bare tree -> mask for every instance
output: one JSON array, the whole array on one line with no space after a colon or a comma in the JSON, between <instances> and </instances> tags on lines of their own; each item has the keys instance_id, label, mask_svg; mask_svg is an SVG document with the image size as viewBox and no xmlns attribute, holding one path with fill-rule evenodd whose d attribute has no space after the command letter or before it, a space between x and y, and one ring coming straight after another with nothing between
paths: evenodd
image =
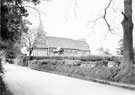
<instances>
[{"instance_id":1,"label":"bare tree","mask_svg":"<svg viewBox=\"0 0 135 95\"><path fill-rule=\"evenodd\" d=\"M28 32L23 34L22 39L22 43L26 48L27 46L27 48L29 52L28 56L29 54L29 59L30 59L33 49L35 40L37 33L37 29L34 28L28 31Z\"/></svg>"},{"instance_id":2,"label":"bare tree","mask_svg":"<svg viewBox=\"0 0 135 95\"><path fill-rule=\"evenodd\" d=\"M133 70L133 63L134 59L133 48L133 28L132 13L132 0L124 0L124 12L121 12L124 17L124 18L121 24L122 24L123 28L123 35L124 33L123 39L124 39L123 41L124 45L123 60L122 64L120 66L120 72L114 77L119 80L119 79L123 77L131 71ZM104 12L103 16L100 17L95 20L94 21L94 25L98 19L103 19L106 23L107 27L108 25L108 30L112 33L113 30L108 22L106 18L107 10L110 7L111 3L113 0L110 0L107 7L104 10Z\"/></svg>"},{"instance_id":3,"label":"bare tree","mask_svg":"<svg viewBox=\"0 0 135 95\"><path fill-rule=\"evenodd\" d=\"M122 24L123 28L124 35L123 37L124 41L123 39L124 46L124 50L123 54L124 52L123 56L124 60L123 58L123 63L121 65L121 69L118 75L118 76L122 77L120 76L123 76L128 73L133 69L133 63L134 59L133 48L133 29L132 14L132 0L124 0L124 12L121 13L123 14L124 18L121 24Z\"/></svg>"},{"instance_id":4,"label":"bare tree","mask_svg":"<svg viewBox=\"0 0 135 95\"><path fill-rule=\"evenodd\" d=\"M132 13L132 1L134 0L123 0L124 6L124 11L120 13L122 14L124 18L121 24L122 24L123 30L123 35L124 33L123 37L124 41L123 39L124 48L123 57L123 61L121 65L120 66L120 70L116 76L114 77L119 80L119 79L123 77L131 71L133 70L133 62L134 58L133 49L133 28L134 24L133 26ZM87 22L89 23L93 23L93 28L96 24L96 23L99 19L103 19L105 22L108 28L108 32L109 31L114 34L115 33L108 21L106 17L107 17L107 11L110 7L112 3L115 0L109 0L109 1L108 5L104 8L104 12L103 15L99 16L99 17L92 21Z\"/></svg>"}]
</instances>

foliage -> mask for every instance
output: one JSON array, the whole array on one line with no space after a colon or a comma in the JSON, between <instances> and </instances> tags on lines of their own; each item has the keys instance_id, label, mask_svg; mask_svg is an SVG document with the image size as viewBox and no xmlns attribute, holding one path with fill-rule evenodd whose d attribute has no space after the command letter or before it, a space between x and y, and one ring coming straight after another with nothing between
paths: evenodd
<instances>
[{"instance_id":1,"label":"foliage","mask_svg":"<svg viewBox=\"0 0 135 95\"><path fill-rule=\"evenodd\" d=\"M123 39L120 39L118 43L119 43L119 48L117 48L117 54L119 55L123 55L124 48L123 43Z\"/></svg>"},{"instance_id":2,"label":"foliage","mask_svg":"<svg viewBox=\"0 0 135 95\"><path fill-rule=\"evenodd\" d=\"M99 61L104 60L113 61L117 62L122 61L122 56L105 56L93 55L90 55L86 56L46 56L42 57L34 56L31 57L31 60L36 59L37 60L48 59L52 59L61 60L65 59L74 60L87 61Z\"/></svg>"},{"instance_id":3,"label":"foliage","mask_svg":"<svg viewBox=\"0 0 135 95\"><path fill-rule=\"evenodd\" d=\"M35 69L37 70L51 72L65 75L70 76L77 76L77 78L88 79L99 79L109 81L113 81L120 82L120 81L116 80L115 80L114 76L119 73L119 67L116 65L110 68L109 69L106 65L107 61L101 61L94 63L96 64L95 67L90 67L87 65L86 67L82 66L80 66L84 64L84 62L83 61L79 63L80 65L73 65L74 64L78 64L78 61L71 60L68 61L66 60L45 59L43 60L32 60L30 63L29 67L33 68L31 69ZM135 72L134 71L130 72L127 76L126 74L126 77L121 77L121 81L121 82L125 83L130 84L135 84L135 79L134 81L135 76ZM71 63L73 62L72 61L77 63L70 64L69 65L69 61L71 61Z\"/></svg>"},{"instance_id":4,"label":"foliage","mask_svg":"<svg viewBox=\"0 0 135 95\"><path fill-rule=\"evenodd\" d=\"M108 49L102 48L104 47L100 47L96 50L100 53L98 54L105 55L111 55L110 50Z\"/></svg>"},{"instance_id":5,"label":"foliage","mask_svg":"<svg viewBox=\"0 0 135 95\"><path fill-rule=\"evenodd\" d=\"M21 41L23 45L24 46L28 48L32 48L33 44L34 43L37 32L37 29L33 28L34 29L30 29L28 32L23 34L21 40Z\"/></svg>"},{"instance_id":6,"label":"foliage","mask_svg":"<svg viewBox=\"0 0 135 95\"><path fill-rule=\"evenodd\" d=\"M30 55L28 56L31 57L31 56L33 49L35 40L37 33L37 29L33 28L34 29L31 29L26 33L23 34L21 39L21 43L23 47L26 47L29 53L26 55ZM30 58L29 58L29 59L30 59Z\"/></svg>"},{"instance_id":7,"label":"foliage","mask_svg":"<svg viewBox=\"0 0 135 95\"><path fill-rule=\"evenodd\" d=\"M68 64L70 63L66 60L56 60L45 59L43 60L32 60L30 65L29 66L34 69L43 71L52 72L60 74L63 74L68 76L72 76L76 75L80 77L78 78L82 78L85 79L85 77L86 77L90 79L98 79L110 81L118 81L114 79L114 76L118 73L119 69L119 68L120 67L116 66L109 68L105 65L108 62L106 61L99 61L96 65L95 67L84 67L80 66L83 65L83 62L79 63L82 65L78 65ZM134 84L135 84L134 77L134 72L133 72L128 75L127 75L126 79L122 78L121 79L123 83ZM72 63L73 60L68 60ZM77 60L76 62L78 62Z\"/></svg>"},{"instance_id":8,"label":"foliage","mask_svg":"<svg viewBox=\"0 0 135 95\"><path fill-rule=\"evenodd\" d=\"M4 73L3 71L2 64L2 59L0 57L0 94L5 95L12 95L12 93L7 89L6 85L3 80L2 78Z\"/></svg>"},{"instance_id":9,"label":"foliage","mask_svg":"<svg viewBox=\"0 0 135 95\"><path fill-rule=\"evenodd\" d=\"M0 88L0 93L3 95L13 95L7 88L5 84L2 79L2 77L0 77L0 85L1 83Z\"/></svg>"},{"instance_id":10,"label":"foliage","mask_svg":"<svg viewBox=\"0 0 135 95\"><path fill-rule=\"evenodd\" d=\"M109 49L105 49L103 53L106 55L111 55L110 50Z\"/></svg>"},{"instance_id":11,"label":"foliage","mask_svg":"<svg viewBox=\"0 0 135 95\"><path fill-rule=\"evenodd\" d=\"M20 39L23 32L27 32L28 29L26 25L26 20L25 20L22 18L28 16L27 10L23 7L20 1L22 0L2 0L1 3L2 3L1 6L1 26L0 37L1 42L2 42L6 43L1 45L4 46L0 49L4 49L4 50L7 54L7 56L11 56L13 57L15 55L16 51L19 52L17 48L16 44L20 42Z\"/></svg>"},{"instance_id":12,"label":"foliage","mask_svg":"<svg viewBox=\"0 0 135 95\"><path fill-rule=\"evenodd\" d=\"M30 3L37 4L41 1L39 0L22 0L24 1L20 0L1 0L1 25L0 38L1 38L0 40L5 41L9 44L14 44L14 42L19 41L20 41L22 33L24 32L25 34L28 30L28 27L25 25L30 23L28 21L23 18L28 16L28 13L24 5L22 4L26 2Z\"/></svg>"},{"instance_id":13,"label":"foliage","mask_svg":"<svg viewBox=\"0 0 135 95\"><path fill-rule=\"evenodd\" d=\"M27 16L28 14L26 10L17 3L20 3L16 0L17 1L12 0L10 1L2 0L1 11L2 11L1 16L1 26L2 24L1 31L1 36L2 40L9 40L15 42L15 41L20 39L21 33L22 31L26 31L27 29L25 25L25 23L23 19L22 20L22 16ZM14 1L15 3L12 2Z\"/></svg>"},{"instance_id":14,"label":"foliage","mask_svg":"<svg viewBox=\"0 0 135 95\"><path fill-rule=\"evenodd\" d=\"M23 5L24 1L25 2L36 4L40 3L40 0L1 0L0 3L0 9L1 7L0 11L1 15L0 16L0 52L2 51L6 52L8 57L14 58L16 53L17 53L20 51L16 48L19 48L15 45L19 42L20 42L21 37L23 32L25 32L26 33L28 29L26 25L27 23L28 25L28 21L23 18L23 17L27 17L28 15L28 13L26 9ZM2 76L0 76L0 85L1 87L2 84L2 87L3 89L4 87L2 79ZM0 61L0 72L3 72L2 68L2 64ZM6 89L5 89L1 91L6 91ZM5 95L4 92L3 94ZM0 55L1 57L1 53Z\"/></svg>"},{"instance_id":15,"label":"foliage","mask_svg":"<svg viewBox=\"0 0 135 95\"><path fill-rule=\"evenodd\" d=\"M125 83L127 83L132 84L130 83L135 84L135 68L134 70L130 72L126 75L125 74L125 78L124 76L121 81Z\"/></svg>"},{"instance_id":16,"label":"foliage","mask_svg":"<svg viewBox=\"0 0 135 95\"><path fill-rule=\"evenodd\" d=\"M117 51L118 55L123 55L124 48L123 43L123 39L120 39L118 43L119 43L119 48L117 48ZM133 50L134 54L135 56L135 46Z\"/></svg>"}]
</instances>

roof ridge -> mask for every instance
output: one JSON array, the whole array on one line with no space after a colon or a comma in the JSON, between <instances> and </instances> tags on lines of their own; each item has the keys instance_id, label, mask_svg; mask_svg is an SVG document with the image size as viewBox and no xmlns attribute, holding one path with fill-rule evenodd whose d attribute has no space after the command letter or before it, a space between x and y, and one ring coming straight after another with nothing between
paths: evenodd
<instances>
[{"instance_id":1,"label":"roof ridge","mask_svg":"<svg viewBox=\"0 0 135 95\"><path fill-rule=\"evenodd\" d=\"M46 36L47 38L51 38L49 37L54 38L65 39L70 40L83 42L87 42L84 40L78 40L70 38L58 37L50 36Z\"/></svg>"}]
</instances>

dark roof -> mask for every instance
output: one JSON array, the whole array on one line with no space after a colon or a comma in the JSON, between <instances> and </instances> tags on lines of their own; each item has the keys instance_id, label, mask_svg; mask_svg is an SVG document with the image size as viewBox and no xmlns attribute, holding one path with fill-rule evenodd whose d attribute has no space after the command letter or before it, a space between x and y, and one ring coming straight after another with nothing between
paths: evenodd
<instances>
[{"instance_id":1,"label":"dark roof","mask_svg":"<svg viewBox=\"0 0 135 95\"><path fill-rule=\"evenodd\" d=\"M57 48L58 47L65 48L74 49L85 50L89 50L89 46L88 45L85 41L77 40L70 39L66 38L55 37L47 36L47 37L37 40L39 41L35 43L35 46L39 48L55 47ZM46 40L44 39L46 38Z\"/></svg>"}]
</instances>

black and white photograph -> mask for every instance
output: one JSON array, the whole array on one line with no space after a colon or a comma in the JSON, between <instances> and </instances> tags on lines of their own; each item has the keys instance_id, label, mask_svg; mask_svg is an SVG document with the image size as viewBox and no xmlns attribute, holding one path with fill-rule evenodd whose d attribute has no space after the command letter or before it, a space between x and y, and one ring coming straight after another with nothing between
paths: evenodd
<instances>
[{"instance_id":1,"label":"black and white photograph","mask_svg":"<svg viewBox=\"0 0 135 95\"><path fill-rule=\"evenodd\" d=\"M135 0L0 0L0 95L135 95Z\"/></svg>"}]
</instances>

